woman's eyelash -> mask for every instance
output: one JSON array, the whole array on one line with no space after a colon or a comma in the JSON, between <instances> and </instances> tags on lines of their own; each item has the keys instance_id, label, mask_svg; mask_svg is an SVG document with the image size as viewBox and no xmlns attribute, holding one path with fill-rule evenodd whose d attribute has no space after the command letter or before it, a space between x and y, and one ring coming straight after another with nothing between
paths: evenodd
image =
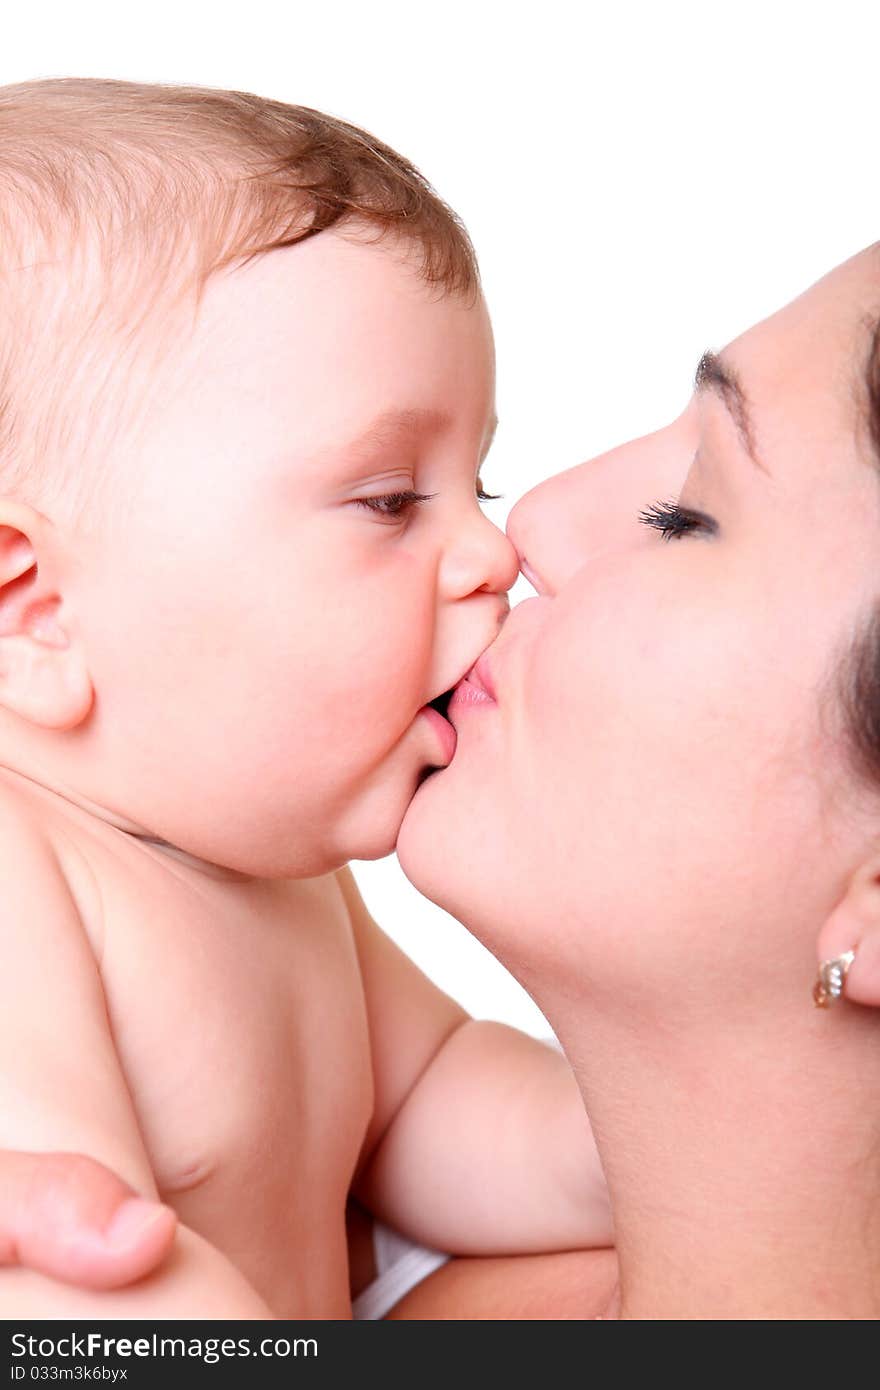
<instances>
[{"instance_id":1,"label":"woman's eyelash","mask_svg":"<svg viewBox=\"0 0 880 1390\"><path fill-rule=\"evenodd\" d=\"M667 501L654 503L639 513L639 521L643 524L659 530L665 540L678 539L690 532L699 531L714 535L717 531L717 523L710 517L705 514L682 507L675 501Z\"/></svg>"}]
</instances>

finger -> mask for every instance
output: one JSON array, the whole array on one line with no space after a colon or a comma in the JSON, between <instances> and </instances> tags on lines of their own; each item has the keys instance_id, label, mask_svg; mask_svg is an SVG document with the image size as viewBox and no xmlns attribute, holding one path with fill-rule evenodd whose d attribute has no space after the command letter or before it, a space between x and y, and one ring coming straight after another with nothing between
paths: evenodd
<instances>
[{"instance_id":1,"label":"finger","mask_svg":"<svg viewBox=\"0 0 880 1390\"><path fill-rule=\"evenodd\" d=\"M106 1290L132 1283L157 1267L169 1252L174 1241L177 1220L174 1211L159 1203L141 1199L127 1184L95 1160L82 1155L0 1152L0 1264L23 1266L82 1287Z\"/></svg>"}]
</instances>

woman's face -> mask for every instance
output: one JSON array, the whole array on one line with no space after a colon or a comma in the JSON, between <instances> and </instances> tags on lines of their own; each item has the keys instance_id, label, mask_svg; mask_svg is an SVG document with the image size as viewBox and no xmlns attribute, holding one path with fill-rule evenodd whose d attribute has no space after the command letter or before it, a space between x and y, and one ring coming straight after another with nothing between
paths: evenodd
<instances>
[{"instance_id":1,"label":"woman's face","mask_svg":"<svg viewBox=\"0 0 880 1390\"><path fill-rule=\"evenodd\" d=\"M870 311L880 303L880 253L873 248L843 265L778 314L754 327L703 366L687 411L666 429L550 479L520 500L508 528L538 597L519 604L483 661L496 699L477 702L465 686L452 704L459 745L451 766L422 785L404 822L398 846L402 866L419 888L467 923L535 993L585 982L597 1001L628 996L663 1013L688 978L698 980L707 1009L713 1008L711 979L761 1008L784 987L808 992L814 969L811 933L831 908L854 853L851 789L831 686L835 664L880 591L880 470L867 427L866 365L871 336ZM639 512L673 498L681 511L656 512L648 525Z\"/></svg>"}]
</instances>

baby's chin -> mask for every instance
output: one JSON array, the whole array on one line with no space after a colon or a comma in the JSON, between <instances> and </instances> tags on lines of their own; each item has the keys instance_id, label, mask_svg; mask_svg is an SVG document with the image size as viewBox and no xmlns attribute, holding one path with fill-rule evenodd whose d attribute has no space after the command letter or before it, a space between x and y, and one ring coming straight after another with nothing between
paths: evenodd
<instances>
[{"instance_id":1,"label":"baby's chin","mask_svg":"<svg viewBox=\"0 0 880 1390\"><path fill-rule=\"evenodd\" d=\"M266 859L256 867L248 865L257 876L297 878L317 877L337 870L352 860L372 861L384 858L395 852L400 832L411 807L435 778L443 775L440 771L408 760L408 766L402 766L398 757L391 766L385 765L373 770L357 786L337 789L335 798L315 797L308 824L302 824L303 808L296 804L282 809L273 826L266 828L265 836L254 836L267 851ZM283 836L277 833L283 824Z\"/></svg>"},{"instance_id":2,"label":"baby's chin","mask_svg":"<svg viewBox=\"0 0 880 1390\"><path fill-rule=\"evenodd\" d=\"M378 860L395 852L402 827L414 802L418 800L426 780L438 775L435 770L426 768L411 774L405 782L397 776L373 786L354 799L339 818L334 828L333 841L341 864L350 860Z\"/></svg>"}]
</instances>

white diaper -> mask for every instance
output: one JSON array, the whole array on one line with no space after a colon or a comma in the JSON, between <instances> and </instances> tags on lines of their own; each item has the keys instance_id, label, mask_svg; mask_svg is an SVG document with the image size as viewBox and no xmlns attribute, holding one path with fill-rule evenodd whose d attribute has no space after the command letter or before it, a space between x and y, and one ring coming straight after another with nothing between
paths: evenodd
<instances>
[{"instance_id":1,"label":"white diaper","mask_svg":"<svg viewBox=\"0 0 880 1390\"><path fill-rule=\"evenodd\" d=\"M380 1320L414 1287L450 1259L447 1254L420 1246L376 1221L373 1230L373 1241L377 1278L353 1300L353 1317L357 1320Z\"/></svg>"}]
</instances>

